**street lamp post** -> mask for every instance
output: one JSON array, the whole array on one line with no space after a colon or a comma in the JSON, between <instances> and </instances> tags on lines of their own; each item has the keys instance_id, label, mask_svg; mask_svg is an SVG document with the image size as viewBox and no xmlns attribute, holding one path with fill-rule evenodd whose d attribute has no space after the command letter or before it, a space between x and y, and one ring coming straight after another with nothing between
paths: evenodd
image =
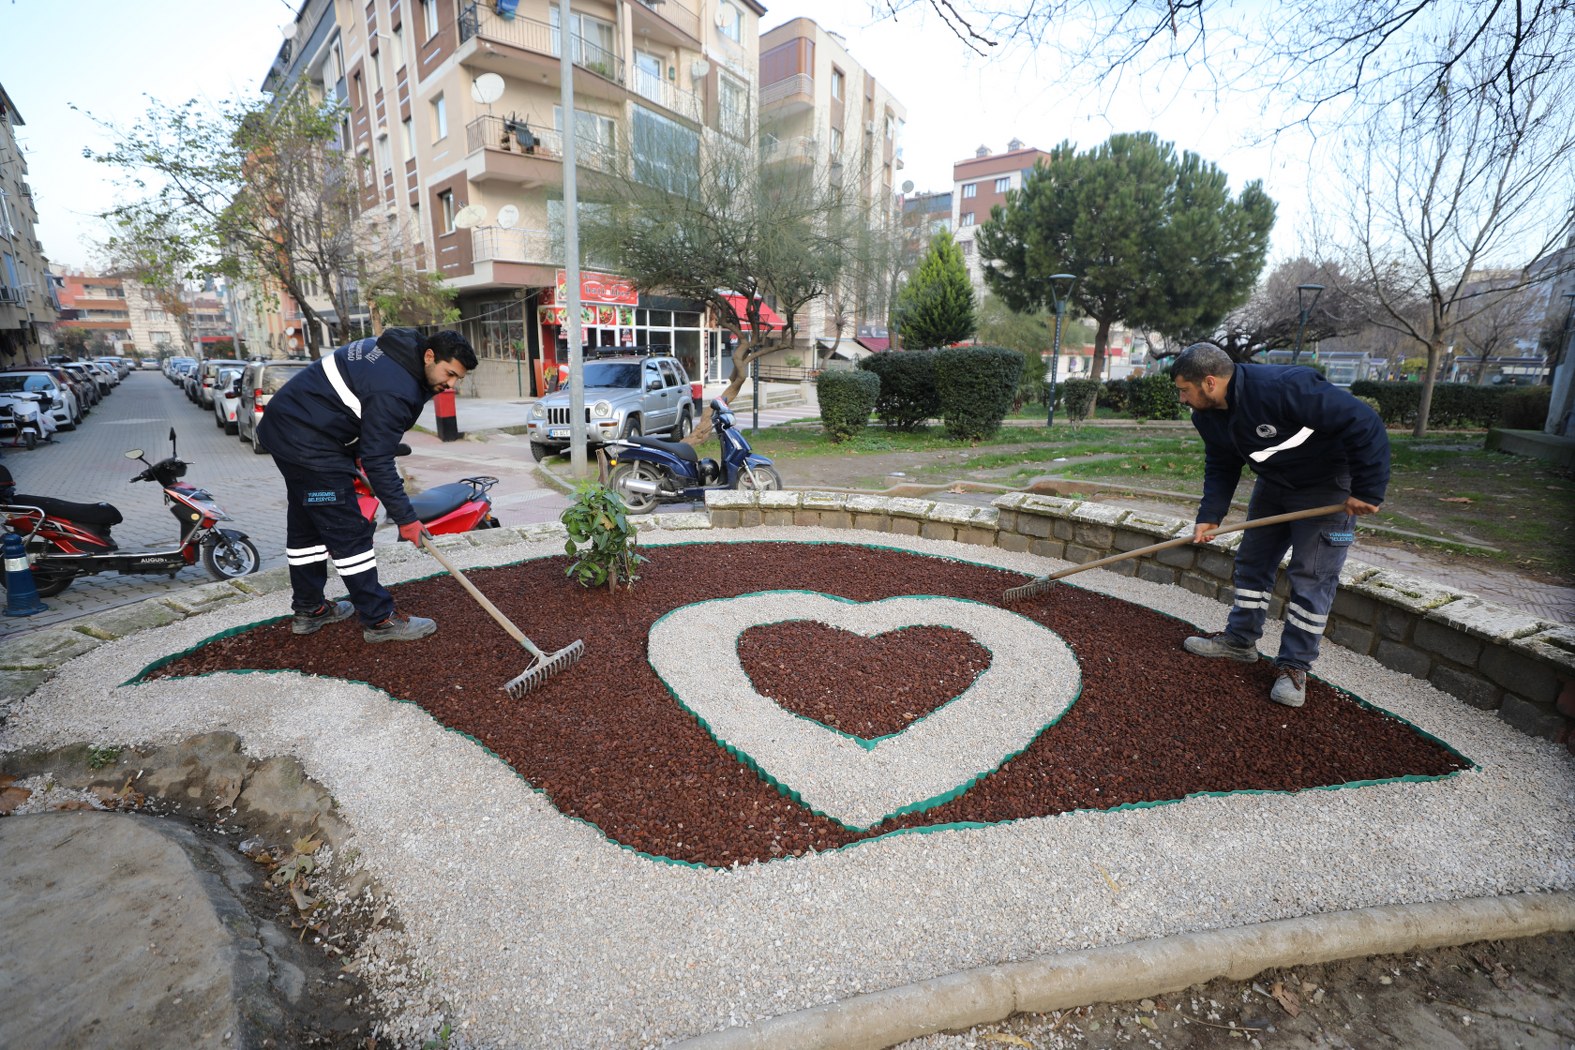
<instances>
[{"instance_id":1,"label":"street lamp post","mask_svg":"<svg viewBox=\"0 0 1575 1050\"><path fill-rule=\"evenodd\" d=\"M1048 402L1047 427L1053 427L1055 410L1058 369L1059 351L1064 314L1076 279L1074 275L1062 273L1050 276L1050 287L1052 302L1056 320L1054 332Z\"/></svg>"},{"instance_id":2,"label":"street lamp post","mask_svg":"<svg viewBox=\"0 0 1575 1050\"><path fill-rule=\"evenodd\" d=\"M1297 292L1299 311L1299 320L1295 348L1293 352L1292 364L1296 364L1301 351L1303 332L1310 313L1324 289L1323 285L1308 283L1297 286Z\"/></svg>"}]
</instances>

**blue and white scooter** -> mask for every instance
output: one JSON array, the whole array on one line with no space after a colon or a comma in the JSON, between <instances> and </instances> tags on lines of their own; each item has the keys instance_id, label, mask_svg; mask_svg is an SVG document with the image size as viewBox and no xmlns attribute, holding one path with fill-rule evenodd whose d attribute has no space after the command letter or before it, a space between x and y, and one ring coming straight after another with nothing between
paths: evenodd
<instances>
[{"instance_id":1,"label":"blue and white scooter","mask_svg":"<svg viewBox=\"0 0 1575 1050\"><path fill-rule=\"evenodd\" d=\"M721 444L721 461L699 458L693 444L642 437L613 440L602 446L611 468L609 483L632 513L646 513L662 503L701 502L711 490L781 490L783 481L767 457L754 453L735 422L733 412L721 397L711 401L712 422Z\"/></svg>"}]
</instances>

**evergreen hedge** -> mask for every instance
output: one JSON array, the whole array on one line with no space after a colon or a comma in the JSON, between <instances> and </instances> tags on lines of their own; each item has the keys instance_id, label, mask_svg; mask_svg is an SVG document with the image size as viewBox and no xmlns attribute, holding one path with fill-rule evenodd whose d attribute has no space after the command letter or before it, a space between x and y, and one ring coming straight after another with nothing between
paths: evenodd
<instances>
[{"instance_id":1,"label":"evergreen hedge","mask_svg":"<svg viewBox=\"0 0 1575 1050\"><path fill-rule=\"evenodd\" d=\"M1513 411L1517 419L1533 415L1537 388L1496 387L1454 383L1435 383L1429 413L1429 426L1441 428L1487 428L1497 425L1514 425L1499 422L1506 412ZM1405 426L1414 423L1419 408L1423 383L1362 380L1352 384L1351 391L1355 396L1375 399L1383 422L1389 426ZM1542 396L1543 416L1536 421L1535 428L1540 429L1545 418L1548 394ZM1523 393L1527 396L1516 399L1511 409L1510 396Z\"/></svg>"},{"instance_id":2,"label":"evergreen hedge","mask_svg":"<svg viewBox=\"0 0 1575 1050\"><path fill-rule=\"evenodd\" d=\"M941 415L948 435L959 440L979 440L992 434L998 429L1011 408L1024 360L1022 353L1005 348L976 346L941 349L935 352L935 378L941 404Z\"/></svg>"},{"instance_id":3,"label":"evergreen hedge","mask_svg":"<svg viewBox=\"0 0 1575 1050\"><path fill-rule=\"evenodd\" d=\"M1168 373L1162 372L1127 380L1129 415L1133 418L1141 420L1170 420L1181 418L1182 406L1173 382Z\"/></svg>"},{"instance_id":4,"label":"evergreen hedge","mask_svg":"<svg viewBox=\"0 0 1575 1050\"><path fill-rule=\"evenodd\" d=\"M860 361L858 367L879 377L879 393L874 406L875 413L887 427L903 431L913 431L941 414L941 403L936 383L934 351L925 350L903 350L874 354Z\"/></svg>"},{"instance_id":5,"label":"evergreen hedge","mask_svg":"<svg viewBox=\"0 0 1575 1050\"><path fill-rule=\"evenodd\" d=\"M1064 406L1068 417L1075 423L1080 423L1087 419L1092 413L1102 385L1099 381L1089 378L1068 378L1060 386L1060 395L1058 399Z\"/></svg>"},{"instance_id":6,"label":"evergreen hedge","mask_svg":"<svg viewBox=\"0 0 1575 1050\"><path fill-rule=\"evenodd\" d=\"M881 382L875 372L862 370L842 371L821 371L815 381L823 429L833 442L840 443L858 435L867 425L878 398Z\"/></svg>"},{"instance_id":7,"label":"evergreen hedge","mask_svg":"<svg viewBox=\"0 0 1575 1050\"><path fill-rule=\"evenodd\" d=\"M1106 407L1119 414L1123 414L1127 411L1129 404L1128 380L1109 380L1102 384L1097 400L1097 406Z\"/></svg>"}]
</instances>

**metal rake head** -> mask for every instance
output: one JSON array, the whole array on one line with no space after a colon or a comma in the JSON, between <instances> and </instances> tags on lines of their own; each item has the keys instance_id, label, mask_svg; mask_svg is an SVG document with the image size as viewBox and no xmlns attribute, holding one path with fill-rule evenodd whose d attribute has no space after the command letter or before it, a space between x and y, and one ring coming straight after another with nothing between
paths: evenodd
<instances>
[{"instance_id":1,"label":"metal rake head","mask_svg":"<svg viewBox=\"0 0 1575 1050\"><path fill-rule=\"evenodd\" d=\"M576 640L560 650L542 656L517 677L507 682L503 688L514 698L520 698L543 683L552 676L569 668L579 661L584 653L583 640Z\"/></svg>"},{"instance_id":2,"label":"metal rake head","mask_svg":"<svg viewBox=\"0 0 1575 1050\"><path fill-rule=\"evenodd\" d=\"M1005 590L1003 594L1003 604L1010 604L1029 599L1046 593L1052 588L1054 581L1048 578L1039 578L1022 585Z\"/></svg>"}]
</instances>

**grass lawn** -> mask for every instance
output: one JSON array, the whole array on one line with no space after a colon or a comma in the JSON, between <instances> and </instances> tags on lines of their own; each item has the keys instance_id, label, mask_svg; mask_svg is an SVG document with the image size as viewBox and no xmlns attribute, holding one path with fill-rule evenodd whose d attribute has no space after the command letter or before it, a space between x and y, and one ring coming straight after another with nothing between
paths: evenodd
<instances>
[{"instance_id":1,"label":"grass lawn","mask_svg":"<svg viewBox=\"0 0 1575 1050\"><path fill-rule=\"evenodd\" d=\"M1058 421L1053 431L1041 425L1009 425L977 445L952 441L938 425L908 435L872 426L852 441L834 445L816 426L768 428L749 436L756 450L788 465L822 459L881 458L900 463L909 481L937 483L974 479L1017 489L1046 478L1108 484L1200 496L1204 447L1189 425L1071 425ZM1484 450L1482 431L1448 431L1417 439L1407 433L1391 431L1392 477L1384 508L1370 522L1420 535L1445 548L1467 545L1498 548L1491 558L1534 571L1568 577L1575 576L1575 477L1534 460ZM1245 500L1252 486L1245 473L1236 497Z\"/></svg>"}]
</instances>

